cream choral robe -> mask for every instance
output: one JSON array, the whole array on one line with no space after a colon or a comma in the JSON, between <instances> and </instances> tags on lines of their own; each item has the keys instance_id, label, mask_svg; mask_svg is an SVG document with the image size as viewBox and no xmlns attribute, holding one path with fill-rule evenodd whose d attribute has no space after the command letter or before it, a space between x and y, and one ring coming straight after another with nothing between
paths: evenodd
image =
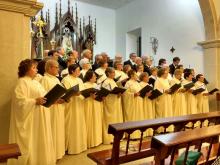
<instances>
[{"instance_id":1,"label":"cream choral robe","mask_svg":"<svg viewBox=\"0 0 220 165\"><path fill-rule=\"evenodd\" d=\"M198 114L199 113L205 113L209 112L209 101L208 96L204 96L203 94L205 93L209 93L208 92L207 88L204 83L197 81L195 84L195 88L199 88L201 87L205 88L205 91L201 93L196 95L197 101Z\"/></svg>"},{"instance_id":2,"label":"cream choral robe","mask_svg":"<svg viewBox=\"0 0 220 165\"><path fill-rule=\"evenodd\" d=\"M61 159L65 154L65 125L64 108L65 108L64 104L53 104L49 109L51 117L51 124L52 128L53 142L55 150L56 155L56 159ZM41 80L41 83L47 92L51 90L55 85L59 84L61 85L60 81L59 80L56 76L51 75L47 73L45 73Z\"/></svg>"},{"instance_id":3,"label":"cream choral robe","mask_svg":"<svg viewBox=\"0 0 220 165\"><path fill-rule=\"evenodd\" d=\"M127 81L125 85L126 90L127 89L123 96L123 106L124 118L126 122L129 121L137 121L144 120L143 102L143 100L140 96L136 96L135 98L134 94L138 92L142 89L140 85L137 81L130 79L132 80ZM135 131L132 135L131 133L131 138L140 138L140 131Z\"/></svg>"},{"instance_id":4,"label":"cream choral robe","mask_svg":"<svg viewBox=\"0 0 220 165\"><path fill-rule=\"evenodd\" d=\"M99 79L97 79L97 83L98 85L104 82L107 78L106 74L105 74L105 69L104 69L101 67L95 70L96 73L101 76ZM102 76L101 75L102 75Z\"/></svg>"},{"instance_id":5,"label":"cream choral robe","mask_svg":"<svg viewBox=\"0 0 220 165\"><path fill-rule=\"evenodd\" d=\"M103 104L104 108L103 109L103 143L106 144L110 144L113 140L113 136L110 134L108 134L108 128L109 124L118 123L119 123L123 122L122 107L121 101L121 97L117 97L119 96L114 94L110 94L104 99ZM109 90L112 90L117 86L114 80L109 78L108 78L103 82L102 87L103 87Z\"/></svg>"},{"instance_id":6,"label":"cream choral robe","mask_svg":"<svg viewBox=\"0 0 220 165\"><path fill-rule=\"evenodd\" d=\"M50 114L50 110L42 106L36 104L36 98L43 97L46 92L43 88L40 83L35 80L33 80L29 77L22 77L24 78L19 78L18 82L14 91L12 99L11 111L11 115L9 135L9 143L17 143L20 148L22 156L18 157L18 159L8 159L8 165L55 165L56 161L52 138L51 129Z\"/></svg>"},{"instance_id":7,"label":"cream choral robe","mask_svg":"<svg viewBox=\"0 0 220 165\"><path fill-rule=\"evenodd\" d=\"M176 92L171 95L172 99L173 112L173 116L178 116L187 115L186 102L185 93L181 92L178 89ZM170 86L172 86L176 84L180 84L181 83L180 80L179 80L174 77L171 81L170 84ZM184 88L182 87L181 87L180 90Z\"/></svg>"},{"instance_id":8,"label":"cream choral robe","mask_svg":"<svg viewBox=\"0 0 220 165\"><path fill-rule=\"evenodd\" d=\"M191 93L187 91L185 93L186 103L187 109L186 107L187 111L187 115L194 114L196 114L198 112L197 109L197 101L196 96ZM193 81L184 80L182 83L182 85L185 85L192 82ZM195 90L195 87L190 88L194 90Z\"/></svg>"},{"instance_id":9,"label":"cream choral robe","mask_svg":"<svg viewBox=\"0 0 220 165\"><path fill-rule=\"evenodd\" d=\"M157 80L155 82L154 88L159 90L159 91L163 93L162 95L157 98L156 99L156 103L155 107L156 113L156 118L172 117L173 114L172 103L171 95L169 94L164 93L164 91L169 89L170 88L169 81L168 79L161 78L157 78Z\"/></svg>"},{"instance_id":10,"label":"cream choral robe","mask_svg":"<svg viewBox=\"0 0 220 165\"><path fill-rule=\"evenodd\" d=\"M155 104L154 106L155 102L152 100L150 100L146 95L144 99L143 97L143 110L144 120L153 119L155 119ZM140 84L141 88L143 88L148 85L149 85L148 83L141 81ZM148 130L146 135L148 136L152 136L153 135L153 131L154 130L150 129Z\"/></svg>"},{"instance_id":11,"label":"cream choral robe","mask_svg":"<svg viewBox=\"0 0 220 165\"><path fill-rule=\"evenodd\" d=\"M124 80L128 78L128 75L122 71L116 70L115 71L115 78L118 78L120 76L119 80L117 82L123 81Z\"/></svg>"},{"instance_id":12,"label":"cream choral robe","mask_svg":"<svg viewBox=\"0 0 220 165\"><path fill-rule=\"evenodd\" d=\"M75 96L71 97L70 102L66 104L65 113L65 127L66 132L65 136L66 140L66 149L68 150L68 154L77 154L82 152L86 150L87 148L87 137L86 128L85 117L84 100L83 96L79 95L81 96ZM69 75L65 77L64 77L62 81L62 82L67 89L68 89L78 84L79 84L79 89L83 91L83 83L81 79L79 78L74 78L73 76Z\"/></svg>"},{"instance_id":13,"label":"cream choral robe","mask_svg":"<svg viewBox=\"0 0 220 165\"><path fill-rule=\"evenodd\" d=\"M101 144L102 142L102 131L103 113L103 103L97 101L91 97L87 97L84 102L85 110L85 116L87 135L87 147L89 148L97 146ZM85 83L84 84L84 89L92 88L96 88L97 86L95 83L87 82Z\"/></svg>"},{"instance_id":14,"label":"cream choral robe","mask_svg":"<svg viewBox=\"0 0 220 165\"><path fill-rule=\"evenodd\" d=\"M80 75L81 73L84 79L86 72L89 70L82 69L80 72Z\"/></svg>"}]
</instances>

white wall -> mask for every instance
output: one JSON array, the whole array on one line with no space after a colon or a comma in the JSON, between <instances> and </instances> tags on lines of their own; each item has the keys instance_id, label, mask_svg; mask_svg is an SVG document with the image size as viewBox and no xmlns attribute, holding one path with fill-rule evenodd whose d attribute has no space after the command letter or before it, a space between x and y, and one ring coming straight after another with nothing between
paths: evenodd
<instances>
[{"instance_id":1,"label":"white wall","mask_svg":"<svg viewBox=\"0 0 220 165\"><path fill-rule=\"evenodd\" d=\"M115 54L116 50L115 49L116 44L115 43L116 30L115 25L116 21L115 14L116 16L115 10L113 10L93 5L88 4L86 3L78 2L71 0L71 5L74 6L74 11L75 9L75 3L77 3L78 9L78 13L80 18L85 17L87 22L89 14L93 20L93 22L95 17L97 21L97 43L94 48L94 54L100 53L102 52L106 52L113 58ZM50 10L51 25L54 26L55 18L55 3L60 1L58 0L38 0L39 2L43 2L44 4L44 14L45 16L45 10L46 12L49 8ZM67 0L62 0L62 15L66 12L68 7Z\"/></svg>"},{"instance_id":2,"label":"white wall","mask_svg":"<svg viewBox=\"0 0 220 165\"><path fill-rule=\"evenodd\" d=\"M167 59L170 64L174 56L178 56L181 58L181 62L186 67L190 66L198 71L196 72L203 72L203 53L201 48L197 44L198 41L204 41L205 37L204 26L201 11L199 5L198 0L136 0L132 2L125 6L116 10L116 50L121 53L128 59L128 53L126 53L126 33L134 29L138 28L142 28L142 54L147 54L152 55L152 51L150 41L150 36L156 37L159 41L159 46L157 54L155 57L156 64L158 63L158 59L163 57ZM170 49L173 45L176 50L173 54L170 53Z\"/></svg>"}]
</instances>

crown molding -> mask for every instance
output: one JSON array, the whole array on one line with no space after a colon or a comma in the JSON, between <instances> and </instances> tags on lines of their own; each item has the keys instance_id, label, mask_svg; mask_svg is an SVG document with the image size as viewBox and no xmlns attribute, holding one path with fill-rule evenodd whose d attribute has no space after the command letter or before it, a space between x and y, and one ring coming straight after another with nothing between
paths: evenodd
<instances>
[{"instance_id":1,"label":"crown molding","mask_svg":"<svg viewBox=\"0 0 220 165\"><path fill-rule=\"evenodd\" d=\"M205 49L214 48L220 48L220 39L215 39L217 40L212 40L200 42L196 43L201 46Z\"/></svg>"},{"instance_id":2,"label":"crown molding","mask_svg":"<svg viewBox=\"0 0 220 165\"><path fill-rule=\"evenodd\" d=\"M2 10L14 12L21 13L27 16L31 16L29 17L35 16L38 12L40 10L43 8L43 3L36 2L38 1L36 0L0 0L0 10Z\"/></svg>"}]
</instances>

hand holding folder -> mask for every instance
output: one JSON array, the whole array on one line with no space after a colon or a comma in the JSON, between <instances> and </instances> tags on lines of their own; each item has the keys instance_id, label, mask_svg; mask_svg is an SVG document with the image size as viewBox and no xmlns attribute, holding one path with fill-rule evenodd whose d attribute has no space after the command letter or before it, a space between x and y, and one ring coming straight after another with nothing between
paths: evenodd
<instances>
[{"instance_id":1,"label":"hand holding folder","mask_svg":"<svg viewBox=\"0 0 220 165\"><path fill-rule=\"evenodd\" d=\"M66 91L65 95L60 98L64 99L66 101L70 99L73 95L79 93L79 84L76 85L70 88Z\"/></svg>"},{"instance_id":2,"label":"hand holding folder","mask_svg":"<svg viewBox=\"0 0 220 165\"><path fill-rule=\"evenodd\" d=\"M43 104L43 106L48 107L49 107L57 101L66 91L66 89L60 85L58 84L52 88L44 97L45 99L46 97L46 102L47 103Z\"/></svg>"},{"instance_id":3,"label":"hand holding folder","mask_svg":"<svg viewBox=\"0 0 220 165\"><path fill-rule=\"evenodd\" d=\"M140 95L139 96L143 98L147 95L146 94L152 90L153 90L153 87L149 85L147 85L139 91Z\"/></svg>"},{"instance_id":4,"label":"hand holding folder","mask_svg":"<svg viewBox=\"0 0 220 165\"><path fill-rule=\"evenodd\" d=\"M99 90L96 94L96 98L94 99L101 102L103 97L105 97L111 92L107 89L102 87L101 90Z\"/></svg>"},{"instance_id":5,"label":"hand holding folder","mask_svg":"<svg viewBox=\"0 0 220 165\"><path fill-rule=\"evenodd\" d=\"M152 91L151 96L147 97L152 100L155 99L163 94L164 93L162 93L157 89L156 89Z\"/></svg>"},{"instance_id":6,"label":"hand holding folder","mask_svg":"<svg viewBox=\"0 0 220 165\"><path fill-rule=\"evenodd\" d=\"M98 92L100 90L93 88L90 88L86 89L82 91L81 90L81 94L85 97L83 98L87 98L91 96L91 94L94 94Z\"/></svg>"},{"instance_id":7,"label":"hand holding folder","mask_svg":"<svg viewBox=\"0 0 220 165\"><path fill-rule=\"evenodd\" d=\"M209 92L210 95L214 94L216 92L220 90L216 88L215 88Z\"/></svg>"},{"instance_id":8,"label":"hand holding folder","mask_svg":"<svg viewBox=\"0 0 220 165\"><path fill-rule=\"evenodd\" d=\"M192 94L195 95L202 93L202 92L206 90L203 88L199 88L197 89L192 91Z\"/></svg>"},{"instance_id":9,"label":"hand holding folder","mask_svg":"<svg viewBox=\"0 0 220 165\"><path fill-rule=\"evenodd\" d=\"M126 90L125 88L116 87L109 93L114 94L121 94L119 93L123 94Z\"/></svg>"},{"instance_id":10,"label":"hand holding folder","mask_svg":"<svg viewBox=\"0 0 220 165\"><path fill-rule=\"evenodd\" d=\"M169 91L170 90L169 94L173 94L175 92L181 87L181 83L177 84L175 84L171 87L170 87Z\"/></svg>"}]
</instances>

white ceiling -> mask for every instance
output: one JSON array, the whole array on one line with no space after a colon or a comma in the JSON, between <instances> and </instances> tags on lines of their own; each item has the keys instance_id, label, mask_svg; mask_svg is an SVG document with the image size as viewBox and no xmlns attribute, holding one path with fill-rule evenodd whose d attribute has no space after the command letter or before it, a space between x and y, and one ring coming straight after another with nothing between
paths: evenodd
<instances>
[{"instance_id":1,"label":"white ceiling","mask_svg":"<svg viewBox=\"0 0 220 165\"><path fill-rule=\"evenodd\" d=\"M117 9L135 0L75 0L78 1L83 2L95 5L104 7L113 9Z\"/></svg>"}]
</instances>

